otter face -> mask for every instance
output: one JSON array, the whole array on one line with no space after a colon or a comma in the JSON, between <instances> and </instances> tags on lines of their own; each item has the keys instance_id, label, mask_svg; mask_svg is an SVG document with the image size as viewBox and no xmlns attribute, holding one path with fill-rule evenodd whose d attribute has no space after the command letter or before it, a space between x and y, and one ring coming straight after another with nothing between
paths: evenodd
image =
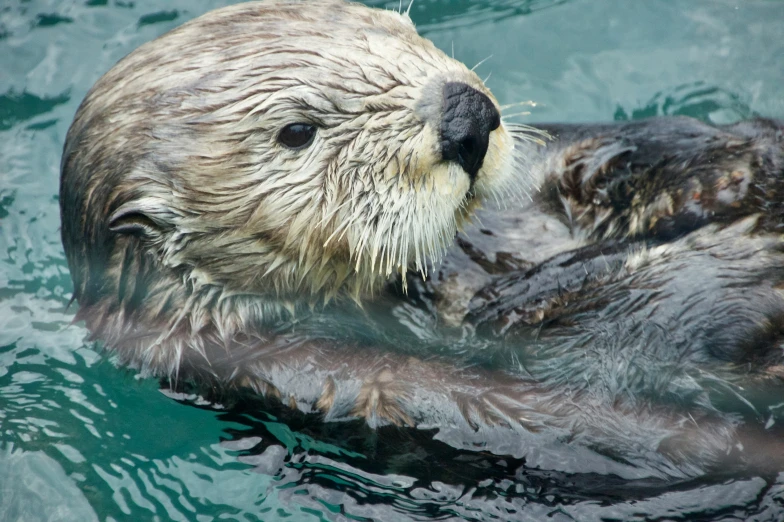
<instances>
[{"instance_id":1,"label":"otter face","mask_svg":"<svg viewBox=\"0 0 784 522\"><path fill-rule=\"evenodd\" d=\"M309 296L325 299L341 292L357 296L372 289L374 283L411 265L424 272L427 259L438 259L478 200L502 188L511 180L512 140L500 121L497 103L478 76L419 36L407 16L335 1L306 2L277 1L241 4L209 13L137 49L108 72L86 97L69 132L62 166L63 237L80 299L92 288L107 288L121 284L123 254L130 240L161 268L194 286L217 285L229 294L273 295L287 300ZM91 282L97 276L110 282Z\"/></svg>"}]
</instances>

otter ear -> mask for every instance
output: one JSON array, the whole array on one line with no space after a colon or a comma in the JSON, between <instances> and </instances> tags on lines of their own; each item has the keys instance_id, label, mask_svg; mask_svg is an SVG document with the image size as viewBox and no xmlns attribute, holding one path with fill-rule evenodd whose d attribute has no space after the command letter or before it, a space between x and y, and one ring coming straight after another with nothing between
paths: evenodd
<instances>
[{"instance_id":1,"label":"otter ear","mask_svg":"<svg viewBox=\"0 0 784 522\"><path fill-rule=\"evenodd\" d=\"M108 223L109 230L118 234L129 235L151 239L160 238L169 226L163 216L170 213L159 208L156 202L137 200L125 204L110 215Z\"/></svg>"}]
</instances>

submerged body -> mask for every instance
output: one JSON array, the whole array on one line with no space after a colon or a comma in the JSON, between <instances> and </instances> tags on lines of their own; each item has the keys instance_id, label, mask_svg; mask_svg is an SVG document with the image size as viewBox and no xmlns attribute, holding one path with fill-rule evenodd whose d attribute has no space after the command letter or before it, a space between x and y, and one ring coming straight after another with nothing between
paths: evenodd
<instances>
[{"instance_id":1,"label":"submerged body","mask_svg":"<svg viewBox=\"0 0 784 522\"><path fill-rule=\"evenodd\" d=\"M212 12L136 50L102 78L84 100L65 142L61 186L63 239L80 309L76 316L126 364L221 397L245 391L279 398L286 405L333 420L363 417L373 426L389 424L436 429L449 444L518 456L551 469L576 445L597 449L597 467L620 474L687 475L702 472L725 458L747 431L767 441L761 455L776 454L764 409L780 396L784 302L778 289L782 276L779 196L784 154L781 124L763 119L718 129L685 118L618 125L542 125L554 137L548 144L533 142L530 131L502 124L496 102L477 76L418 36L405 16L334 1L249 3ZM482 210L475 226L467 223L482 200L505 197L505 210Z\"/></svg>"}]
</instances>

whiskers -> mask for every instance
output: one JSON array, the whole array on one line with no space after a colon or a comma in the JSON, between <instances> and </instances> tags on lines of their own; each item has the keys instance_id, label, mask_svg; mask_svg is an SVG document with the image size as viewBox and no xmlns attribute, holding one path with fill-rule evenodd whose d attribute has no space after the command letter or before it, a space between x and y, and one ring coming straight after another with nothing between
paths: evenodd
<instances>
[{"instance_id":1,"label":"whiskers","mask_svg":"<svg viewBox=\"0 0 784 522\"><path fill-rule=\"evenodd\" d=\"M537 165L537 159L540 155L538 148L545 146L550 137L546 132L528 125L504 123L504 127L511 138L506 146L511 150L499 151L500 157L500 164L497 169L499 173L493 177L493 182L482 186L485 198L493 203L496 208L503 209L519 204L524 206L529 204L533 199L533 193L539 190L541 182L540 169Z\"/></svg>"},{"instance_id":2,"label":"whiskers","mask_svg":"<svg viewBox=\"0 0 784 522\"><path fill-rule=\"evenodd\" d=\"M529 125L517 123L508 123L504 122L509 132L515 141L519 141L533 143L540 146L544 146L553 138L550 134L543 130Z\"/></svg>"},{"instance_id":3,"label":"whiskers","mask_svg":"<svg viewBox=\"0 0 784 522\"><path fill-rule=\"evenodd\" d=\"M429 266L440 261L453 241L462 220L469 214L471 205L471 194L444 193L437 190L434 179L428 176L409 185L401 186L384 194L382 199L370 197L357 201L344 213L339 226L332 232L328 241L345 241L344 245L350 253L350 265L356 281L353 291L357 295L373 291L373 286L380 284L394 274L400 274L404 291L407 287L406 274L409 269L420 273L423 278L427 277ZM445 173L447 177L458 179L465 176L459 166L454 165Z\"/></svg>"},{"instance_id":4,"label":"whiskers","mask_svg":"<svg viewBox=\"0 0 784 522\"><path fill-rule=\"evenodd\" d=\"M493 57L492 53L485 58L481 60L469 70L474 71L484 63Z\"/></svg>"},{"instance_id":5,"label":"whiskers","mask_svg":"<svg viewBox=\"0 0 784 522\"><path fill-rule=\"evenodd\" d=\"M513 107L525 106L534 107L538 106L538 103L531 100L517 102L500 106L500 110L503 111L509 109Z\"/></svg>"},{"instance_id":6,"label":"whiskers","mask_svg":"<svg viewBox=\"0 0 784 522\"><path fill-rule=\"evenodd\" d=\"M539 186L535 165L539 147L544 146L550 135L545 132L525 124L504 124L504 132L492 141L485 172L481 172L476 184L464 192L443 192L443 186L454 187L466 182L465 173L457 164L447 166L437 176L434 171L412 179L406 172L415 168L409 159L400 161L400 172L393 183L379 184L374 191L358 191L323 211L318 227L328 231L320 244L325 262L335 261L348 271L340 278L348 295L359 301L361 296L370 294L393 275L400 275L403 289L407 288L406 274L411 269L426 278L431 267L440 262L453 242L458 230L473 217L473 211L486 200L499 207L529 204Z\"/></svg>"},{"instance_id":7,"label":"whiskers","mask_svg":"<svg viewBox=\"0 0 784 522\"><path fill-rule=\"evenodd\" d=\"M417 197L403 198L392 207L383 210L367 221L352 252L352 261L357 274L367 276L371 286L378 276L387 278L396 272L401 275L403 290L407 288L406 273L409 267L421 274L423 278L427 277L429 263L438 263L445 254L457 231L458 225L454 210L441 208L439 204L418 204ZM467 198L465 195L456 207L462 209L468 207Z\"/></svg>"},{"instance_id":8,"label":"whiskers","mask_svg":"<svg viewBox=\"0 0 784 522\"><path fill-rule=\"evenodd\" d=\"M410 12L414 2L414 0L410 0L408 6L404 12L403 7L403 0L399 0L398 14L403 15L410 18Z\"/></svg>"},{"instance_id":9,"label":"whiskers","mask_svg":"<svg viewBox=\"0 0 784 522\"><path fill-rule=\"evenodd\" d=\"M538 103L532 100L523 101L504 105L500 106L500 111L505 111L512 108L519 107L529 107L534 108L538 106ZM510 120L517 117L525 116L529 116L531 113L530 109L521 111L509 114L503 114L502 119L505 123L511 123Z\"/></svg>"}]
</instances>

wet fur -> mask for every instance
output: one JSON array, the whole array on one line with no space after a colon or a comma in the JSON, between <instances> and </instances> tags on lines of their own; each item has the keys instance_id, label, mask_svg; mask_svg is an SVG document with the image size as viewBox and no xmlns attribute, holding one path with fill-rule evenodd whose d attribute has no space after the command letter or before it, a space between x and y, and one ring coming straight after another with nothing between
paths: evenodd
<instances>
[{"instance_id":1,"label":"wet fur","mask_svg":"<svg viewBox=\"0 0 784 522\"><path fill-rule=\"evenodd\" d=\"M666 119L611 125L542 125L554 138L546 147L532 142L528 131L507 126L515 142L500 133L473 188L459 168L435 161L428 118L437 118L439 81L457 78L484 89L477 77L417 36L410 23L398 15L335 2L317 2L304 11L297 4L242 4L200 18L137 50L106 75L87 96L69 132L63 158L61 196L64 242L79 304L78 318L127 364L220 399L251 391L331 421L362 417L375 427L389 424L439 429L439 437L456 446L524 457L535 465L558 467L574 445L597 449L599 468L621 475L692 476L724 461L744 433L781 394L782 267L781 224L782 131L779 123L761 119L719 129L688 119ZM292 111L320 119L326 130L314 152L299 157L271 147L275 131ZM260 50L275 48L277 35L259 27L285 28L303 38L270 61ZM465 222L481 200L506 192L525 197L507 198L506 210L481 210L474 226ZM342 52L321 54L325 41L346 43ZM381 43L394 46L396 57L370 52ZM326 20L331 24L328 35L315 28Z\"/></svg>"},{"instance_id":2,"label":"wet fur","mask_svg":"<svg viewBox=\"0 0 784 522\"><path fill-rule=\"evenodd\" d=\"M260 329L334 299L357 301L379 289L385 280L412 265L424 273L427 260L439 259L479 199L503 188L511 180L510 137L503 127L492 134L488 156L474 184L458 165L441 160L438 145L442 84L460 80L490 94L475 74L417 35L408 17L332 0L302 4L290 1L242 4L221 9L190 22L131 53L103 77L85 98L69 131L63 155L61 187L63 238L82 318L96 336L121 349L124 361L151 372L177 376L185 351L206 355L205 342L231 346L234 336ZM302 151L287 150L275 142L283 125L304 120L320 127L313 145Z\"/></svg>"}]
</instances>

